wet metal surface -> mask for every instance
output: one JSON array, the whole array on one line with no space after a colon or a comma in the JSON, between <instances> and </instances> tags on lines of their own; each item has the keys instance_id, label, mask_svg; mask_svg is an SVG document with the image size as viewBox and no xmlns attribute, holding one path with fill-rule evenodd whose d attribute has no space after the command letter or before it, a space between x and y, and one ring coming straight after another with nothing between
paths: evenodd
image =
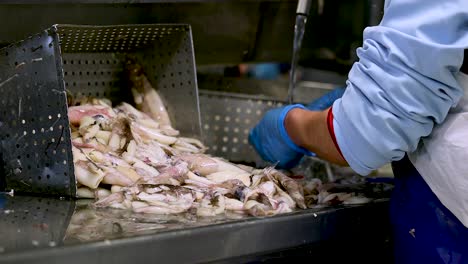
<instances>
[{"instance_id":1,"label":"wet metal surface","mask_svg":"<svg viewBox=\"0 0 468 264\"><path fill-rule=\"evenodd\" d=\"M24 197L1 194L0 201L0 263L23 263L30 260L36 263L50 263L51 258L59 262L76 263L127 263L131 261L144 262L150 255L162 262L175 263L214 261L296 247L305 244L326 241L352 241L357 237L371 241L383 241L387 234L387 201L383 200L362 206L337 207L303 210L278 216L262 218L247 217L233 214L216 217L202 218L189 214L174 216L148 215L138 214L116 209L92 209L90 200L73 201L35 197Z\"/></svg>"}]
</instances>

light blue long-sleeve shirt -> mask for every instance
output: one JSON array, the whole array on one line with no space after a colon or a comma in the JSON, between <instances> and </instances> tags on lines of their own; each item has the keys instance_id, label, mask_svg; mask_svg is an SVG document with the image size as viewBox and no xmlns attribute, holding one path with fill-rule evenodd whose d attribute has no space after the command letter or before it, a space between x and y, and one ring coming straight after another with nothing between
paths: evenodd
<instances>
[{"instance_id":1,"label":"light blue long-sleeve shirt","mask_svg":"<svg viewBox=\"0 0 468 264\"><path fill-rule=\"evenodd\" d=\"M352 168L360 174L365 175L389 162L399 160L406 154L415 150L421 137L429 136L435 124L443 122L450 108L455 106L463 94L463 90L454 78L462 66L464 49L468 49L468 0L386 0L383 18L379 26L365 28L363 46L356 51L360 60L353 65L348 77L347 88L342 98L336 101L333 106L335 135L342 154Z\"/></svg>"}]
</instances>

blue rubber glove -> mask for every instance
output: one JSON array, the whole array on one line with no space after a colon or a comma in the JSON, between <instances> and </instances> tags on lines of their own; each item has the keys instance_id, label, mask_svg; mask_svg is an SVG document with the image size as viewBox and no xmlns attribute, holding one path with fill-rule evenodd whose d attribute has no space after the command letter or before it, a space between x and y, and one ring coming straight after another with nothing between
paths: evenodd
<instances>
[{"instance_id":1,"label":"blue rubber glove","mask_svg":"<svg viewBox=\"0 0 468 264\"><path fill-rule=\"evenodd\" d=\"M255 128L250 131L249 138L250 143L264 160L274 163L278 162L277 167L287 169L294 167L299 163L304 155L312 156L316 156L316 154L298 146L292 141L288 135L284 126L284 120L288 112L295 108L307 109L313 111L321 111L326 109L331 106L336 99L341 98L346 88L336 88L305 106L298 104L285 106L285 107L273 109L267 112L263 118Z\"/></svg>"},{"instance_id":2,"label":"blue rubber glove","mask_svg":"<svg viewBox=\"0 0 468 264\"><path fill-rule=\"evenodd\" d=\"M317 99L307 105L306 104L306 109L313 111L322 111L328 108L333 105L334 101L340 98L341 98L345 91L345 88L336 88Z\"/></svg>"},{"instance_id":3,"label":"blue rubber glove","mask_svg":"<svg viewBox=\"0 0 468 264\"><path fill-rule=\"evenodd\" d=\"M295 108L305 109L304 105L296 104L269 110L258 124L250 131L249 138L250 143L264 160L273 163L278 163L277 168L288 169L296 166L304 155L314 156L313 153L295 144L291 139L287 133L284 124L285 118L289 111Z\"/></svg>"}]
</instances>

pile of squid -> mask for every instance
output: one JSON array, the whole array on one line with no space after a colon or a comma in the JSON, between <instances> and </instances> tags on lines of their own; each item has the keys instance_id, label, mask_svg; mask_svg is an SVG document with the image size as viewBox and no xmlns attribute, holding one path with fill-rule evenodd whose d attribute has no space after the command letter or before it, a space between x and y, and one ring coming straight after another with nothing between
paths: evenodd
<instances>
[{"instance_id":1,"label":"pile of squid","mask_svg":"<svg viewBox=\"0 0 468 264\"><path fill-rule=\"evenodd\" d=\"M296 207L305 208L304 197L302 187L292 179L272 168L259 170L250 167L233 164L223 159L203 154L206 148L202 143L195 139L180 137L177 131L168 126L162 126L152 118L125 103L113 108L98 99L92 103L69 108L69 115L78 119L70 118L71 123L75 125L72 131L72 138L75 173L78 184L78 197L98 199L94 206L131 209L135 212L167 214L181 213L195 209L197 215L205 216L221 214L228 210L255 215L271 215L284 212L289 212Z\"/></svg>"},{"instance_id":2,"label":"pile of squid","mask_svg":"<svg viewBox=\"0 0 468 264\"><path fill-rule=\"evenodd\" d=\"M78 197L96 199L94 207L108 207L132 210L137 213L174 214L192 212L199 216L213 216L229 212L259 216L264 216L290 212L297 208L307 208L316 203L349 199L352 195L335 195L330 198L328 193L318 191L320 186L317 182L300 183L273 167L258 169L243 165L231 163L225 159L204 154L207 148L203 143L196 139L181 136L177 130L172 127L167 111L155 89L150 84L137 64L129 63L127 69L129 73L130 86L134 99L134 106L127 103L122 103L114 107L108 99L84 98L72 103L68 110L72 139L73 156Z\"/></svg>"}]
</instances>

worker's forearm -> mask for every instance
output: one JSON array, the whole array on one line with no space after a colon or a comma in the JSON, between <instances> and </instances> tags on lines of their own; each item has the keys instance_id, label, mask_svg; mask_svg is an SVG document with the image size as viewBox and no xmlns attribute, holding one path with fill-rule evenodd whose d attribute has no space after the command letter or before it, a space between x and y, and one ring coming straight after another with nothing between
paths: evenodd
<instances>
[{"instance_id":1,"label":"worker's forearm","mask_svg":"<svg viewBox=\"0 0 468 264\"><path fill-rule=\"evenodd\" d=\"M328 110L319 112L305 110L297 108L290 111L286 117L285 122L285 126L289 136L290 136L294 143L311 151L317 154L318 157L336 164L345 166L347 163L336 148L328 130L327 121L327 114Z\"/></svg>"}]
</instances>

